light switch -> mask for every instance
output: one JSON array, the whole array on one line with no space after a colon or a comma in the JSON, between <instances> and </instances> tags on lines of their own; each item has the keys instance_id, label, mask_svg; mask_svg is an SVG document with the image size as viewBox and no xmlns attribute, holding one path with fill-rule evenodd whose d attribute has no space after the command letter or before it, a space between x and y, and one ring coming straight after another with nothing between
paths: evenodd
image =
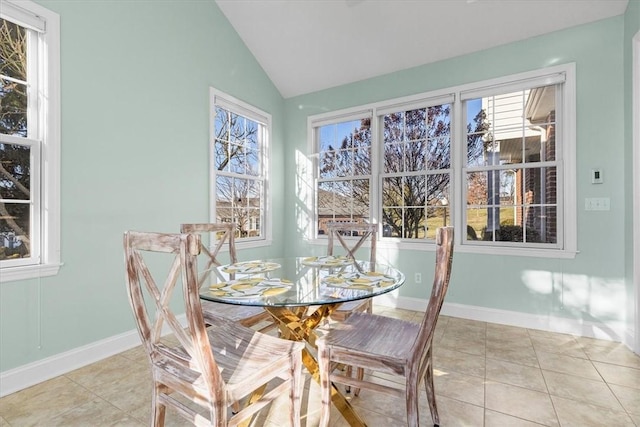
<instances>
[{"instance_id":1,"label":"light switch","mask_svg":"<svg viewBox=\"0 0 640 427\"><path fill-rule=\"evenodd\" d=\"M602 170L600 169L592 169L591 172L591 180L592 184L599 184L603 183L603 177Z\"/></svg>"}]
</instances>

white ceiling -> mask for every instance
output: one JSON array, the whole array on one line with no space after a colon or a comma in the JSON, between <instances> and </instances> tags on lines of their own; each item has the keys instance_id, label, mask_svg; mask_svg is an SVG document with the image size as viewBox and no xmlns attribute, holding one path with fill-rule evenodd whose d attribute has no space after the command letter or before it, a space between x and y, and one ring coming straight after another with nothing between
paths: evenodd
<instances>
[{"instance_id":1,"label":"white ceiling","mask_svg":"<svg viewBox=\"0 0 640 427\"><path fill-rule=\"evenodd\" d=\"M215 0L218 5L284 98L288 98L376 76L469 53L562 29L622 14L626 11L628 0Z\"/></svg>"}]
</instances>

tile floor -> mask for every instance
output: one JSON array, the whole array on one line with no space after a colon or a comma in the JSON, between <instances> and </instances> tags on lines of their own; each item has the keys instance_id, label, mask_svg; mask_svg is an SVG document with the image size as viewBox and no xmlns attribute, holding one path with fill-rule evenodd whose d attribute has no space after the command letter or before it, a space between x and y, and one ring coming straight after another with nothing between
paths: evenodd
<instances>
[{"instance_id":1,"label":"tile floor","mask_svg":"<svg viewBox=\"0 0 640 427\"><path fill-rule=\"evenodd\" d=\"M438 325L434 345L435 386L442 426L510 426L640 426L640 358L621 344L598 340L441 316ZM145 353L138 347L0 399L0 426L147 426L150 410L150 383ZM364 391L352 403L370 426L388 427L405 425L404 405L401 400ZM303 396L303 427L317 426L319 417L318 386L307 379ZM269 405L253 422L253 426L281 427L286 424L287 409L286 402ZM422 313L376 306L375 311L380 314L417 321ZM425 396L421 405L421 426L432 425ZM168 411L166 426L183 426L187 423ZM342 427L347 425L338 413L332 411L331 427Z\"/></svg>"}]
</instances>

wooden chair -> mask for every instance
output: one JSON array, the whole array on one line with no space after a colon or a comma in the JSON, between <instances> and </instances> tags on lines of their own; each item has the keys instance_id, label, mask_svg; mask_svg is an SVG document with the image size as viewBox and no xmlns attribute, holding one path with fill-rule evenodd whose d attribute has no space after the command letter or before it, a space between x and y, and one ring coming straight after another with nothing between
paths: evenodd
<instances>
[{"instance_id":1,"label":"wooden chair","mask_svg":"<svg viewBox=\"0 0 640 427\"><path fill-rule=\"evenodd\" d=\"M237 257L235 243L236 223L201 223L197 224L181 224L181 233L210 233L212 238L209 250L205 245L201 245L201 252L207 256L207 263L205 271L213 267L223 265L218 259L220 251L227 244L230 263L237 263ZM238 322L247 327L252 327L263 322L268 322L260 331L265 332L276 327L271 316L261 307L256 307L217 303L210 301L201 301L202 309L205 321L210 324L221 318ZM199 280L199 286L207 276L203 271Z\"/></svg>"},{"instance_id":2,"label":"wooden chair","mask_svg":"<svg viewBox=\"0 0 640 427\"><path fill-rule=\"evenodd\" d=\"M371 264L371 271L375 270L377 234L378 228L378 224L360 223L345 223L329 222L327 226L328 241L327 254L334 255L335 240L337 239L340 245L346 253L346 257L356 259L355 255L362 245L368 241L370 242L370 255L369 260ZM344 321L352 312L372 312L372 303L370 299L347 302L339 306L337 310L332 313L331 319L339 321ZM345 237L358 237L358 240L345 239Z\"/></svg>"},{"instance_id":3,"label":"wooden chair","mask_svg":"<svg viewBox=\"0 0 640 427\"><path fill-rule=\"evenodd\" d=\"M152 426L163 426L167 406L196 426L235 426L254 414L280 395L288 393L290 402L289 425L300 427L301 357L303 344L266 335L228 320L217 320L207 329L202 314L197 281L197 256L200 251L200 236L195 234L165 234L128 231L123 235L128 293L139 333L150 362L153 380L152 397ZM229 407L276 378L279 384L259 398L253 395L247 399L248 405L236 414L231 414ZM181 325L171 303L173 292L181 289L184 302L182 308L186 316L186 328ZM173 333L178 344L173 346L160 337L165 326ZM169 264L159 263L170 255L174 260Z\"/></svg>"},{"instance_id":4,"label":"wooden chair","mask_svg":"<svg viewBox=\"0 0 640 427\"><path fill-rule=\"evenodd\" d=\"M453 227L442 227L437 230L436 266L433 286L426 311L420 324L388 317L363 313L354 313L344 322L337 325L317 341L318 348L322 406L320 426L327 426L329 421L331 393L330 382L345 384L355 388L354 395L358 394L360 388L406 398L407 426L415 427L419 426L418 401L420 383L424 382L433 423L438 426L439 421L433 381L432 342L437 321L449 283L453 252ZM390 375L400 376L404 377L404 389L393 386L391 382L375 383L372 376L370 381L351 377L333 369L340 364L351 365Z\"/></svg>"}]
</instances>

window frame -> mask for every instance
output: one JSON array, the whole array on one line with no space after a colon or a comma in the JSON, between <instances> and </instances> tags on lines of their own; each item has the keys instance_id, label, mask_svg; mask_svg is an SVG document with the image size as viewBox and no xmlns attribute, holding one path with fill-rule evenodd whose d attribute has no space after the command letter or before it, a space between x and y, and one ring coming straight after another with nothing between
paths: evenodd
<instances>
[{"instance_id":1,"label":"window frame","mask_svg":"<svg viewBox=\"0 0 640 427\"><path fill-rule=\"evenodd\" d=\"M215 150L216 108L219 107L249 119L259 124L258 150L261 174L257 175L240 175L252 180L259 180L262 184L262 200L261 213L257 221L262 228L262 236L235 237L235 241L238 248L247 248L271 245L272 240L271 221L271 196L269 188L270 158L270 141L272 133L272 115L254 106L210 86L210 114L209 163L210 179L209 183L210 213L210 222L217 222L216 184L219 174L215 167Z\"/></svg>"},{"instance_id":2,"label":"window frame","mask_svg":"<svg viewBox=\"0 0 640 427\"><path fill-rule=\"evenodd\" d=\"M556 149L557 163L557 175L558 243L541 247L532 245L523 246L518 242L482 242L476 245L466 240L466 233L457 232L455 239L456 250L460 252L499 255L551 258L574 258L577 253L576 151L576 80L575 63L569 63L442 89L311 116L307 120L310 156L313 160L314 196L313 224L307 236L312 243L323 244L325 239L318 235L318 209L317 205L318 173L318 146L316 127L337 122L355 112L371 110L374 118L371 125L372 141L372 189L370 218L377 223L382 216L382 202L378 195L382 187L382 127L379 122L385 113L433 105L440 98L453 97L451 112L451 198L448 202L450 223L458 230L466 229L465 216L466 209L460 209L465 200L464 189L466 165L466 116L463 112L463 98L494 91L502 91L541 82L556 82L560 74L564 80L561 87L560 104L556 105L556 120L559 124L556 133L559 143ZM435 246L433 240L385 237L379 232L380 245L401 249L434 250Z\"/></svg>"},{"instance_id":3,"label":"window frame","mask_svg":"<svg viewBox=\"0 0 640 427\"><path fill-rule=\"evenodd\" d=\"M29 39L35 41L35 53L30 45L28 56L37 59L37 63L30 65L27 71L29 76L35 74L37 97L30 96L28 108L29 121L35 124L35 135L31 135L27 138L3 135L2 140L7 143L32 146L32 194L31 199L33 215L32 220L33 228L31 238L36 249L29 258L2 263L0 267L0 283L56 275L61 265L60 252L60 51L60 30L59 15L29 0L17 1L3 0L2 18L26 28L30 31Z\"/></svg>"}]
</instances>

